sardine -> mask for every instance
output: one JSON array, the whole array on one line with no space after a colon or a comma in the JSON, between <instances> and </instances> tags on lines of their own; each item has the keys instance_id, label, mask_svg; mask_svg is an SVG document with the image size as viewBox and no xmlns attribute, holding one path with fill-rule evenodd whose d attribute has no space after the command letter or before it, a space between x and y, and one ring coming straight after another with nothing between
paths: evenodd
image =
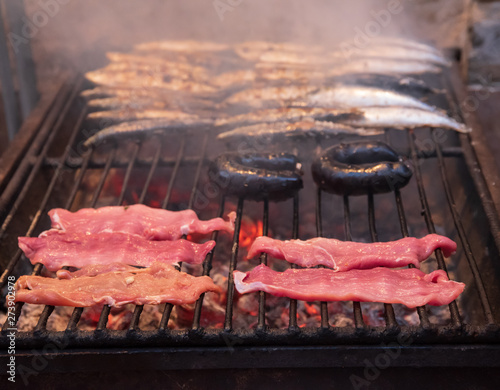
<instances>
[{"instance_id":1,"label":"sardine","mask_svg":"<svg viewBox=\"0 0 500 390\"><path fill-rule=\"evenodd\" d=\"M194 129L200 130L205 128L209 128L213 121L206 119L194 119L190 120L186 119L181 120L171 119L173 120L161 119L149 119L147 120L140 120L131 122L127 122L105 128L101 130L89 138L83 143L86 148L100 143L108 139L117 138L123 138L132 137L138 135L150 135L154 133L160 133L164 131L180 131Z\"/></svg>"},{"instance_id":2,"label":"sardine","mask_svg":"<svg viewBox=\"0 0 500 390\"><path fill-rule=\"evenodd\" d=\"M332 76L356 73L367 73L387 75L396 74L411 74L434 73L439 73L443 70L435 65L420 61L404 61L387 58L372 58L368 59L357 59L332 66L328 72L328 76Z\"/></svg>"},{"instance_id":3,"label":"sardine","mask_svg":"<svg viewBox=\"0 0 500 390\"><path fill-rule=\"evenodd\" d=\"M319 52L320 48L317 46L309 46L298 44L284 42L282 43L276 43L261 41L248 41L235 45L233 49L236 54L242 58L249 61L256 62L261 61L261 55L268 53L276 53L285 55L296 53L302 53L302 54L314 52Z\"/></svg>"},{"instance_id":4,"label":"sardine","mask_svg":"<svg viewBox=\"0 0 500 390\"><path fill-rule=\"evenodd\" d=\"M181 101L187 99L187 95L182 92L173 92L157 88L139 87L141 88L125 87L98 86L91 89L83 90L79 95L88 100L105 98L106 97L114 97L132 100L133 99L140 99L147 98L159 100L170 100Z\"/></svg>"},{"instance_id":5,"label":"sardine","mask_svg":"<svg viewBox=\"0 0 500 390\"><path fill-rule=\"evenodd\" d=\"M430 44L415 40L406 38L394 37L375 37L371 42L375 45L393 46L394 47L399 46L432 53L436 55L441 56L442 54L441 50Z\"/></svg>"},{"instance_id":6,"label":"sardine","mask_svg":"<svg viewBox=\"0 0 500 390\"><path fill-rule=\"evenodd\" d=\"M444 92L442 91L431 87L422 80L408 76L404 77L389 75L354 73L355 74L348 74L331 78L327 81L348 85L355 85L378 88L420 97L429 94L436 94Z\"/></svg>"},{"instance_id":7,"label":"sardine","mask_svg":"<svg viewBox=\"0 0 500 390\"><path fill-rule=\"evenodd\" d=\"M354 53L354 57L365 58L367 59L372 58L384 58L405 61L420 61L441 66L450 66L451 62L441 55L428 51L416 50L412 48L400 46L369 46Z\"/></svg>"},{"instance_id":8,"label":"sardine","mask_svg":"<svg viewBox=\"0 0 500 390\"><path fill-rule=\"evenodd\" d=\"M134 121L144 119L184 120L196 120L200 118L196 115L190 114L181 111L173 110L155 110L151 109L141 110L143 109L136 110L131 109L127 110L118 110L100 111L92 112L87 115L87 119L95 121L113 122L114 123L129 121Z\"/></svg>"},{"instance_id":9,"label":"sardine","mask_svg":"<svg viewBox=\"0 0 500 390\"><path fill-rule=\"evenodd\" d=\"M190 80L190 76L186 74L183 76L174 77L173 74L161 72L151 72L134 69L128 70L115 71L104 68L95 71L87 72L85 75L88 80L98 85L114 87L140 88L145 87L158 88L175 91L181 91L195 93L206 93L215 92L216 89L208 84L201 83Z\"/></svg>"},{"instance_id":10,"label":"sardine","mask_svg":"<svg viewBox=\"0 0 500 390\"><path fill-rule=\"evenodd\" d=\"M184 40L174 41L176 40L168 41L162 41L148 42L135 45L133 49L140 51L162 51L160 50L179 52L215 52L228 50L229 46L225 44L213 42L205 41Z\"/></svg>"},{"instance_id":11,"label":"sardine","mask_svg":"<svg viewBox=\"0 0 500 390\"><path fill-rule=\"evenodd\" d=\"M229 104L239 104L246 105L257 108L265 106L269 101L276 101L281 105L286 105L286 103L305 96L310 93L319 89L318 87L305 85L303 86L297 86L293 85L291 86L247 89L234 94L225 99L224 103Z\"/></svg>"},{"instance_id":12,"label":"sardine","mask_svg":"<svg viewBox=\"0 0 500 390\"><path fill-rule=\"evenodd\" d=\"M359 110L363 115L338 118L322 118L328 120L337 121L342 124L356 127L373 128L388 128L405 129L429 126L428 127L452 129L462 133L467 133L471 131L469 127L462 123L460 123L448 116L438 112L432 112L417 108L380 106L382 107L366 107Z\"/></svg>"},{"instance_id":13,"label":"sardine","mask_svg":"<svg viewBox=\"0 0 500 390\"><path fill-rule=\"evenodd\" d=\"M330 88L324 88L316 92L310 94L304 97L302 102L295 102L299 104L304 104L308 106L344 108L359 108L371 106L395 106L420 108L424 110L433 111L437 109L415 98L398 93L377 88L359 86L341 85Z\"/></svg>"},{"instance_id":14,"label":"sardine","mask_svg":"<svg viewBox=\"0 0 500 390\"><path fill-rule=\"evenodd\" d=\"M132 53L109 52L105 54L111 62L105 69L108 67L113 67L117 69L121 66L123 69L132 68L150 70L176 72L179 74L190 74L195 75L200 78L203 77L207 77L207 71L204 67L195 65L186 61L173 61L161 57L148 54L144 54L140 55Z\"/></svg>"},{"instance_id":15,"label":"sardine","mask_svg":"<svg viewBox=\"0 0 500 390\"><path fill-rule=\"evenodd\" d=\"M308 119L312 120L330 115L334 115L337 117L344 115L357 115L358 111L354 110L337 110L329 108L313 107L281 107L279 108L265 109L252 112L218 119L214 122L216 126L238 125L240 126L259 123L272 122L289 121L298 122L304 119Z\"/></svg>"},{"instance_id":16,"label":"sardine","mask_svg":"<svg viewBox=\"0 0 500 390\"><path fill-rule=\"evenodd\" d=\"M147 109L151 110L174 109L174 108L179 109L180 105L168 101L151 98L141 97L143 98L115 97L107 97L89 100L86 106L93 110L142 110Z\"/></svg>"},{"instance_id":17,"label":"sardine","mask_svg":"<svg viewBox=\"0 0 500 390\"><path fill-rule=\"evenodd\" d=\"M255 137L270 138L285 136L284 137L323 136L331 136L341 134L354 134L368 136L382 134L384 130L380 129L359 128L339 123L325 121L303 120L295 122L286 122L286 121L270 123L262 123L248 126L240 127L230 131L221 133L216 137L221 140L229 140L235 138L251 138Z\"/></svg>"}]
</instances>

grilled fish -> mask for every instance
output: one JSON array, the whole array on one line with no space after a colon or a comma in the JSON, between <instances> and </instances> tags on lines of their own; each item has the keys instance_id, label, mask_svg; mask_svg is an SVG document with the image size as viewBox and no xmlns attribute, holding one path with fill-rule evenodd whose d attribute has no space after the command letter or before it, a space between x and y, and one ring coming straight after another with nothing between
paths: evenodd
<instances>
[{"instance_id":1,"label":"grilled fish","mask_svg":"<svg viewBox=\"0 0 500 390\"><path fill-rule=\"evenodd\" d=\"M331 78L327 81L348 85L356 85L368 87L373 87L396 92L419 96L424 96L428 94L436 94L444 92L442 91L431 87L422 80L408 76L404 77L400 77L392 75L370 74L355 74L348 74Z\"/></svg>"},{"instance_id":2,"label":"grilled fish","mask_svg":"<svg viewBox=\"0 0 500 390\"><path fill-rule=\"evenodd\" d=\"M159 99L149 98L144 97L140 98L114 97L107 97L89 100L86 106L93 110L145 110L179 109L181 106L173 102Z\"/></svg>"},{"instance_id":3,"label":"grilled fish","mask_svg":"<svg viewBox=\"0 0 500 390\"><path fill-rule=\"evenodd\" d=\"M435 108L413 97L390 91L377 88L348 85L340 85L330 88L323 88L304 97L302 101L295 103L322 107L357 108L372 106L390 106L413 107L431 111L435 110Z\"/></svg>"},{"instance_id":4,"label":"grilled fish","mask_svg":"<svg viewBox=\"0 0 500 390\"><path fill-rule=\"evenodd\" d=\"M114 87L138 88L147 87L160 88L168 90L189 92L194 93L206 93L215 92L215 88L209 85L191 80L191 75L184 73L175 75L175 72L151 71L137 69L119 70L112 70L114 67L109 67L89 72L85 75L88 80L98 85Z\"/></svg>"},{"instance_id":5,"label":"grilled fish","mask_svg":"<svg viewBox=\"0 0 500 390\"><path fill-rule=\"evenodd\" d=\"M177 41L171 40L173 41L162 41L148 42L135 45L133 49L140 51L159 51L190 52L213 52L224 51L229 49L229 45L213 42L203 41L185 40L181 40Z\"/></svg>"},{"instance_id":6,"label":"grilled fish","mask_svg":"<svg viewBox=\"0 0 500 390\"><path fill-rule=\"evenodd\" d=\"M252 112L219 119L215 121L215 126L224 126L237 124L240 126L260 123L271 122L290 121L297 122L308 118L311 120L333 115L339 117L342 115L357 115L357 110L337 110L329 108L313 107L281 107L277 108L265 109Z\"/></svg>"},{"instance_id":7,"label":"grilled fish","mask_svg":"<svg viewBox=\"0 0 500 390\"><path fill-rule=\"evenodd\" d=\"M303 120L302 121L292 122L259 123L259 124L242 127L226 132L221 133L216 137L221 140L229 140L235 138L252 138L254 137L271 138L283 136L285 137L322 136L331 136L341 134L356 134L365 136L383 134L383 129L358 128L340 123L323 121Z\"/></svg>"},{"instance_id":8,"label":"grilled fish","mask_svg":"<svg viewBox=\"0 0 500 390\"><path fill-rule=\"evenodd\" d=\"M276 101L280 103L280 105L286 105L286 101L290 102L318 90L318 87L305 85L306 86L299 86L291 85L293 86L260 88L250 89L240 91L228 97L224 102L227 104L239 104L246 105L257 108L263 107L270 101Z\"/></svg>"},{"instance_id":9,"label":"grilled fish","mask_svg":"<svg viewBox=\"0 0 500 390\"><path fill-rule=\"evenodd\" d=\"M105 55L111 62L109 66L114 66L116 67L121 66L124 68L129 68L156 69L167 70L171 72L187 73L199 76L197 77L207 76L207 72L206 68L191 63L184 59L179 60L179 57L174 57L178 60L174 61L147 53L142 54L113 52L109 52Z\"/></svg>"},{"instance_id":10,"label":"grilled fish","mask_svg":"<svg viewBox=\"0 0 500 390\"><path fill-rule=\"evenodd\" d=\"M432 112L418 108L402 107L392 107L383 106L379 107L366 107L360 110L362 115L338 118L339 123L356 127L377 128L389 128L404 129L429 126L430 127L451 129L463 133L467 133L472 130L464 124L457 122L452 118L439 112ZM334 117L323 119L337 121Z\"/></svg>"},{"instance_id":11,"label":"grilled fish","mask_svg":"<svg viewBox=\"0 0 500 390\"><path fill-rule=\"evenodd\" d=\"M124 138L147 134L148 135L159 132L168 131L179 131L193 129L200 129L207 128L212 124L212 120L204 119L149 119L147 120L140 120L131 122L127 122L108 127L98 132L86 140L84 144L85 147L89 147L100 143L108 139L117 138Z\"/></svg>"},{"instance_id":12,"label":"grilled fish","mask_svg":"<svg viewBox=\"0 0 500 390\"><path fill-rule=\"evenodd\" d=\"M353 53L353 58L384 58L405 61L421 61L426 63L444 66L450 66L450 61L443 56L430 51L425 51L402 46L386 45L373 45L362 49Z\"/></svg>"},{"instance_id":13,"label":"grilled fish","mask_svg":"<svg viewBox=\"0 0 500 390\"><path fill-rule=\"evenodd\" d=\"M404 61L387 58L372 58L368 59L354 59L351 61L332 66L328 74L330 76L357 73L367 73L387 75L394 74L411 74L434 73L440 73L442 69L435 65L420 61Z\"/></svg>"},{"instance_id":14,"label":"grilled fish","mask_svg":"<svg viewBox=\"0 0 500 390\"><path fill-rule=\"evenodd\" d=\"M375 37L372 42L376 45L390 46L394 47L398 46L403 47L410 48L414 50L426 51L427 52L434 53L435 55L442 56L441 50L429 44L411 39L396 37Z\"/></svg>"},{"instance_id":15,"label":"grilled fish","mask_svg":"<svg viewBox=\"0 0 500 390\"><path fill-rule=\"evenodd\" d=\"M181 111L173 110L161 110L147 109L143 110L141 109L135 110L131 109L127 110L118 110L100 111L92 112L87 115L87 119L95 121L102 121L115 123L129 121L134 121L144 119L184 120L195 120L200 118L196 115L190 114Z\"/></svg>"}]
</instances>

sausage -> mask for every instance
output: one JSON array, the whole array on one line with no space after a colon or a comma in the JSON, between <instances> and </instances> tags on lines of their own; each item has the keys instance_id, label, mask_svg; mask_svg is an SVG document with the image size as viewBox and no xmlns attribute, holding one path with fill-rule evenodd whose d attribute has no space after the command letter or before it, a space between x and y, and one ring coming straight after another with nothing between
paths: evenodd
<instances>
[{"instance_id":1,"label":"sausage","mask_svg":"<svg viewBox=\"0 0 500 390\"><path fill-rule=\"evenodd\" d=\"M288 199L303 187L299 161L295 155L284 153L277 154L261 153L244 154L228 152L220 155L210 164L209 173L211 180L219 185L226 195L258 201L266 199L273 201L280 201Z\"/></svg>"},{"instance_id":2,"label":"sausage","mask_svg":"<svg viewBox=\"0 0 500 390\"><path fill-rule=\"evenodd\" d=\"M350 143L341 143L326 150L322 155L315 159L312 165L312 175L317 185L324 191L340 195L361 195L369 193L380 193L389 192L395 189L404 187L409 181L412 175L412 171L407 160L383 142L361 141Z\"/></svg>"}]
</instances>

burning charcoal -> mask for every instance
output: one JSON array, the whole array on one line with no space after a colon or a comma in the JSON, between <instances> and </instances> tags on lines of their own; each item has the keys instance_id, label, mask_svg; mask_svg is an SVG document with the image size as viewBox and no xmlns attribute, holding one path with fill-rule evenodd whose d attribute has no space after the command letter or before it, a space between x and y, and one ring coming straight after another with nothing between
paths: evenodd
<instances>
[{"instance_id":1,"label":"burning charcoal","mask_svg":"<svg viewBox=\"0 0 500 390\"><path fill-rule=\"evenodd\" d=\"M360 141L362 142L342 143L328 149L312 163L313 178L319 187L325 191L340 195L361 195L369 193L380 193L389 192L395 189L403 187L409 182L412 172L406 160L386 144L381 142Z\"/></svg>"},{"instance_id":2,"label":"burning charcoal","mask_svg":"<svg viewBox=\"0 0 500 390\"><path fill-rule=\"evenodd\" d=\"M211 164L210 171L211 180L222 188L227 195L259 201L266 199L277 201L285 200L293 196L303 185L301 177L300 164L296 156L287 153L275 154L265 153L243 154L229 152L221 155Z\"/></svg>"}]
</instances>

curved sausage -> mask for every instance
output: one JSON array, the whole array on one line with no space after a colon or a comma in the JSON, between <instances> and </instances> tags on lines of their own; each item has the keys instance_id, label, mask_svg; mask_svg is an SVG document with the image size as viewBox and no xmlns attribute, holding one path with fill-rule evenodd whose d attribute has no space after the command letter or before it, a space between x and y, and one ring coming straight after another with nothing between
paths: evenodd
<instances>
[{"instance_id":1,"label":"curved sausage","mask_svg":"<svg viewBox=\"0 0 500 390\"><path fill-rule=\"evenodd\" d=\"M324 191L340 195L361 195L369 193L380 193L389 192L405 186L412 176L412 172L406 159L398 154L393 149L383 142L362 141L351 143L342 143L329 148L313 162L312 167L313 178L318 186Z\"/></svg>"},{"instance_id":2,"label":"curved sausage","mask_svg":"<svg viewBox=\"0 0 500 390\"><path fill-rule=\"evenodd\" d=\"M218 184L226 194L257 201L268 199L274 201L287 200L303 187L299 161L295 155L284 153L277 154L263 153L242 154L229 152L220 155L214 160L209 169L209 173L211 180Z\"/></svg>"}]
</instances>

